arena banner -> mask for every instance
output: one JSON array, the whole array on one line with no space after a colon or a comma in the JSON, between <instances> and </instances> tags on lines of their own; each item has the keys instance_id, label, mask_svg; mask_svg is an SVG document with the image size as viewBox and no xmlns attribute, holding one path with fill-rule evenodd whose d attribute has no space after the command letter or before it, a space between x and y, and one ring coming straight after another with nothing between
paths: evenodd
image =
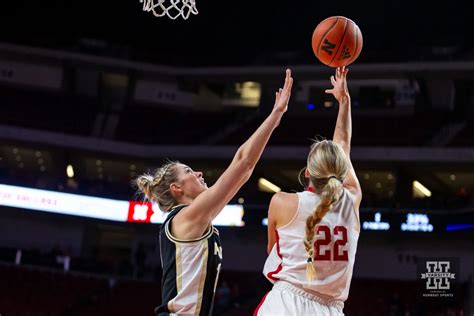
<instances>
[{"instance_id":1,"label":"arena banner","mask_svg":"<svg viewBox=\"0 0 474 316\"><path fill-rule=\"evenodd\" d=\"M17 62L6 60L0 60L0 83L6 83L14 85L19 85L35 87L54 90L58 90L62 88L63 74L63 69L60 67L49 65L43 65Z\"/></svg>"},{"instance_id":2,"label":"arena banner","mask_svg":"<svg viewBox=\"0 0 474 316\"><path fill-rule=\"evenodd\" d=\"M68 215L123 222L156 223L162 223L166 217L166 213L162 212L156 204L147 202L118 200L96 197L66 193L0 184L0 205L34 211L40 211ZM242 219L244 212L243 205L226 205L220 214L214 219L213 224L217 226L244 226Z\"/></svg>"}]
</instances>

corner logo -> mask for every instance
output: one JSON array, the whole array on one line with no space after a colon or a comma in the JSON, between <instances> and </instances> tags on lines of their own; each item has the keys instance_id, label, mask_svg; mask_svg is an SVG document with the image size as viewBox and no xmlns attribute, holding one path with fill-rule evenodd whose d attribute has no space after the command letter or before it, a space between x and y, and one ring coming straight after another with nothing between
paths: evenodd
<instances>
[{"instance_id":1,"label":"corner logo","mask_svg":"<svg viewBox=\"0 0 474 316\"><path fill-rule=\"evenodd\" d=\"M450 261L427 261L426 264L427 273L421 273L421 279L426 279L426 290L450 290L450 280L455 278L455 274L450 272Z\"/></svg>"},{"instance_id":2,"label":"corner logo","mask_svg":"<svg viewBox=\"0 0 474 316\"><path fill-rule=\"evenodd\" d=\"M433 257L429 258L419 258L417 264L417 274L418 294L419 300L433 302L433 300L455 301L457 297L456 293L459 288L460 263L459 258L453 257Z\"/></svg>"}]
</instances>

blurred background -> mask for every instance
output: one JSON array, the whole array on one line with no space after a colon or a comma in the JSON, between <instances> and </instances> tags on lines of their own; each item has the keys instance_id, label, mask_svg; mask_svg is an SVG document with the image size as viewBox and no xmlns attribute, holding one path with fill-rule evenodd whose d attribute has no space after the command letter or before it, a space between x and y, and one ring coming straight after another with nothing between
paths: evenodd
<instances>
[{"instance_id":1,"label":"blurred background","mask_svg":"<svg viewBox=\"0 0 474 316\"><path fill-rule=\"evenodd\" d=\"M291 67L295 80L290 108L272 138L251 179L230 203L243 210L242 221L219 227L224 250L224 261L215 301L215 315L250 315L271 286L261 273L266 256L266 228L267 206L274 191L303 191L297 178L314 137L332 138L338 106L324 91L334 70L319 63L311 51L311 35L318 22L331 15L345 15L356 22L364 35L364 47L358 60L350 66L349 81L353 110L352 160L364 193L361 209L362 227L350 293L345 309L345 315L472 315L474 311L474 198L474 35L472 1L452 1L428 5L406 1L381 1L371 4L312 1L197 1L198 14L185 21L157 17L143 11L140 1L16 1L2 3L0 28L0 315L151 315L160 301L159 223L151 218L154 210L149 204L142 214L131 202L141 200L130 183L135 177L162 164L167 159L179 160L204 173L207 184L211 186L230 162L238 146L247 139L271 110L275 91L282 85L285 68ZM419 294L426 281L421 281L418 266L426 258L447 258L458 262L455 279L451 281L453 298L422 299Z\"/></svg>"}]
</instances>

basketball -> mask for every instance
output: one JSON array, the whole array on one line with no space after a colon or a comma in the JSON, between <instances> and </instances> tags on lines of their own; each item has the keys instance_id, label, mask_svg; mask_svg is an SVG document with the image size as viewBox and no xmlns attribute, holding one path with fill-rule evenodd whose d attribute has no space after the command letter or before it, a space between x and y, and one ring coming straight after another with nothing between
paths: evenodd
<instances>
[{"instance_id":1,"label":"basketball","mask_svg":"<svg viewBox=\"0 0 474 316\"><path fill-rule=\"evenodd\" d=\"M315 29L312 36L312 48L315 55L322 63L331 67L335 67L346 66L354 62L360 54L363 46L363 38L359 27L351 20L345 17L339 16L332 16L319 23Z\"/></svg>"}]
</instances>

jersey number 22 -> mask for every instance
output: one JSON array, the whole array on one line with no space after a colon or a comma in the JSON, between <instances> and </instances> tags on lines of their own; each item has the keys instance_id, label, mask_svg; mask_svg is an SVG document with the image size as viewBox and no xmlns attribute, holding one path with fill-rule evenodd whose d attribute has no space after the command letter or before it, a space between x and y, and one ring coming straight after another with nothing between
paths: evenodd
<instances>
[{"instance_id":1,"label":"jersey number 22","mask_svg":"<svg viewBox=\"0 0 474 316\"><path fill-rule=\"evenodd\" d=\"M315 260L322 260L331 261L331 252L333 261L348 261L348 251L340 248L346 246L348 241L347 235L347 231L346 227L342 226L335 226L333 230L333 234L332 235L330 227L323 225L317 227L316 232L316 240L314 244L315 248ZM321 246L328 246L331 242L334 236L335 240L332 249L326 249L321 254Z\"/></svg>"}]
</instances>

